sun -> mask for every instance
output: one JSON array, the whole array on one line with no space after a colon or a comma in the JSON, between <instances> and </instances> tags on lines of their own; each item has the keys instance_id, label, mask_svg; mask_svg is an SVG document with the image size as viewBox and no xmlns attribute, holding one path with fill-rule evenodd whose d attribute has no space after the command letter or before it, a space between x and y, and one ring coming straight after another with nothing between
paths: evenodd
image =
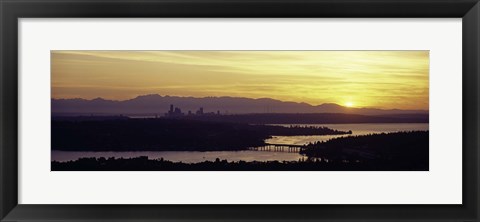
<instances>
[{"instance_id":1,"label":"sun","mask_svg":"<svg viewBox=\"0 0 480 222\"><path fill-rule=\"evenodd\" d=\"M345 106L348 107L353 107L354 106L353 102L349 101L345 103Z\"/></svg>"}]
</instances>

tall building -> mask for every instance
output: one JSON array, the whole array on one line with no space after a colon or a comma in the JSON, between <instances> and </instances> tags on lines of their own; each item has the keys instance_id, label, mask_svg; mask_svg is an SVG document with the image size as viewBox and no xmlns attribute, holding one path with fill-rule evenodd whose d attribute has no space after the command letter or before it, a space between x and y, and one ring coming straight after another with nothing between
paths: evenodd
<instances>
[{"instance_id":1,"label":"tall building","mask_svg":"<svg viewBox=\"0 0 480 222\"><path fill-rule=\"evenodd\" d=\"M176 107L174 111L174 114L177 115L181 114L181 109L177 107Z\"/></svg>"},{"instance_id":2,"label":"tall building","mask_svg":"<svg viewBox=\"0 0 480 222\"><path fill-rule=\"evenodd\" d=\"M165 114L166 116L170 117L183 116L184 114L182 113L180 108L172 106L174 105L172 104L171 103L169 111Z\"/></svg>"},{"instance_id":3,"label":"tall building","mask_svg":"<svg viewBox=\"0 0 480 222\"><path fill-rule=\"evenodd\" d=\"M196 115L203 115L204 113L203 107L200 107L199 110L196 111Z\"/></svg>"}]
</instances>

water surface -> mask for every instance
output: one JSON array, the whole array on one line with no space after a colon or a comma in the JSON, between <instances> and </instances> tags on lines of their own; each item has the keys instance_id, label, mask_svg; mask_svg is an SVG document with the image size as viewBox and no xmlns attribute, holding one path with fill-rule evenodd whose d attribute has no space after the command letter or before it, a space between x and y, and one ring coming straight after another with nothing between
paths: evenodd
<instances>
[{"instance_id":1,"label":"water surface","mask_svg":"<svg viewBox=\"0 0 480 222\"><path fill-rule=\"evenodd\" d=\"M177 162L191 163L207 161L215 161L217 157L221 160L236 161L297 161L304 156L297 153L262 151L213 151L209 152L191 151L146 151L124 152L95 152L87 151L89 152L81 151L64 151L52 150L52 160L62 162L67 161L76 160L82 157L93 157L97 158L102 157L108 158L112 157L117 158L130 158L142 156L146 156L150 159L162 159Z\"/></svg>"},{"instance_id":2,"label":"water surface","mask_svg":"<svg viewBox=\"0 0 480 222\"><path fill-rule=\"evenodd\" d=\"M304 157L297 153L278 152L268 151L214 151L210 152L190 151L146 151L124 152L109 152L59 151L53 150L51 156L53 161L65 161L76 160L81 157L130 158L142 156L146 156L150 159L162 159L176 162L193 163L207 161L215 161L216 157L222 160L235 161L297 161ZM428 123L398 123L393 124L389 123L387 124L280 124L283 126L322 126L337 130L346 131L351 130L353 135L363 135L375 133L405 131L428 130ZM276 136L265 141L268 143L277 144L286 144L303 145L310 142L323 141L338 137L349 136L351 135L325 135L321 136L314 135L310 136Z\"/></svg>"},{"instance_id":3,"label":"water surface","mask_svg":"<svg viewBox=\"0 0 480 222\"><path fill-rule=\"evenodd\" d=\"M310 126L321 127L321 126L342 131L347 131L351 130L353 134L337 135L320 135L298 136L273 136L273 138L265 140L267 143L276 144L284 144L303 145L307 144L311 142L321 141L325 141L333 138L349 136L354 135L364 135L378 133L386 133L404 131L425 131L429 129L429 123L368 123L366 124L271 124L274 125L278 125L287 127L292 126Z\"/></svg>"}]
</instances>

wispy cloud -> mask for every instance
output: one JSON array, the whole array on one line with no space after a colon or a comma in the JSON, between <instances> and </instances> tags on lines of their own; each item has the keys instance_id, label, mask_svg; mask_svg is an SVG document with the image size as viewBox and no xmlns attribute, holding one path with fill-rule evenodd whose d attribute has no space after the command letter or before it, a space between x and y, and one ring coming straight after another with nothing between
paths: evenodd
<instances>
[{"instance_id":1,"label":"wispy cloud","mask_svg":"<svg viewBox=\"0 0 480 222\"><path fill-rule=\"evenodd\" d=\"M141 94L152 93L185 96L240 96L256 98L264 97L316 104L330 102L342 104L350 101L358 106L390 108L415 108L428 109L429 51L52 51L52 77L53 97L60 98L82 97L87 98L102 97L116 99L124 99Z\"/></svg>"}]
</instances>

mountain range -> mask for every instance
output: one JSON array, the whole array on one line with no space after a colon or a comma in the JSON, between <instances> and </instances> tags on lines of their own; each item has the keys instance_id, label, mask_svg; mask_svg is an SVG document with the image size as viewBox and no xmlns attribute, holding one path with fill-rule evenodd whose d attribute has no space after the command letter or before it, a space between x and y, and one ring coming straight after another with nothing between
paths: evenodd
<instances>
[{"instance_id":1,"label":"mountain range","mask_svg":"<svg viewBox=\"0 0 480 222\"><path fill-rule=\"evenodd\" d=\"M257 99L238 97L207 97L199 98L193 97L163 96L156 94L144 95L131 99L122 101L99 98L89 100L77 98L75 99L51 99L52 115L88 115L92 114L113 115L162 115L168 112L171 105L180 108L183 113L190 111L194 113L202 107L205 113L212 112L226 114L269 113L339 113L364 115L419 114L428 114L428 110L411 110L364 108L354 108L341 106L333 103L326 103L319 105L311 105L307 103L289 102L277 100L269 98L261 98Z\"/></svg>"}]
</instances>

